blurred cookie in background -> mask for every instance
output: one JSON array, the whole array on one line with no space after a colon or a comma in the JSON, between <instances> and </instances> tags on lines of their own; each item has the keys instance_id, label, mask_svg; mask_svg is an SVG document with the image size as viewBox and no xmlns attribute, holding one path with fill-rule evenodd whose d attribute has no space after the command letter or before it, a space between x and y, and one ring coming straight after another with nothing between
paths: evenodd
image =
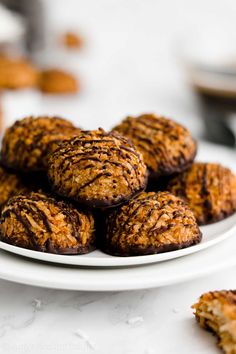
<instances>
[{"instance_id":1,"label":"blurred cookie in background","mask_svg":"<svg viewBox=\"0 0 236 354\"><path fill-rule=\"evenodd\" d=\"M37 86L38 76L38 71L27 59L23 58L16 57L12 57L1 55L0 58L0 89L21 89L33 87Z\"/></svg>"},{"instance_id":2,"label":"blurred cookie in background","mask_svg":"<svg viewBox=\"0 0 236 354\"><path fill-rule=\"evenodd\" d=\"M66 71L59 69L48 69L41 72L39 78L38 87L43 93L52 94L74 94L78 92L80 88L79 85L77 78L72 74Z\"/></svg>"},{"instance_id":3,"label":"blurred cookie in background","mask_svg":"<svg viewBox=\"0 0 236 354\"><path fill-rule=\"evenodd\" d=\"M61 37L61 41L64 46L69 49L80 49L83 45L83 40L81 36L77 33L76 32L68 31L69 32L65 32Z\"/></svg>"}]
</instances>

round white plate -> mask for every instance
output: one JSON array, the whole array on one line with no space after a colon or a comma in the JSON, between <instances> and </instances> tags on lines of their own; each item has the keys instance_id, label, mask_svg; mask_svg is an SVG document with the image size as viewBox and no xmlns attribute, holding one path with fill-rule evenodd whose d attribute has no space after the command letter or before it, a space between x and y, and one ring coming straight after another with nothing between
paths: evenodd
<instances>
[{"instance_id":1,"label":"round white plate","mask_svg":"<svg viewBox=\"0 0 236 354\"><path fill-rule=\"evenodd\" d=\"M217 223L201 227L201 229L203 236L202 242L194 246L179 250L163 253L143 256L125 257L119 257L107 255L99 250L97 250L85 255L61 255L45 253L26 249L10 245L0 241L0 248L7 251L23 256L43 261L67 265L101 267L113 267L130 266L154 263L160 262L188 255L202 250L221 242L227 238L233 236L236 231L236 213L230 217Z\"/></svg>"},{"instance_id":2,"label":"round white plate","mask_svg":"<svg viewBox=\"0 0 236 354\"><path fill-rule=\"evenodd\" d=\"M203 276L231 266L236 265L236 238L233 237L207 250L202 251L200 257L198 253L185 257L160 263L124 268L89 268L69 266L64 266L35 261L1 250L0 253L0 278L16 282L30 285L61 289L74 290L99 291L116 291L140 289L159 287L177 283Z\"/></svg>"}]
</instances>

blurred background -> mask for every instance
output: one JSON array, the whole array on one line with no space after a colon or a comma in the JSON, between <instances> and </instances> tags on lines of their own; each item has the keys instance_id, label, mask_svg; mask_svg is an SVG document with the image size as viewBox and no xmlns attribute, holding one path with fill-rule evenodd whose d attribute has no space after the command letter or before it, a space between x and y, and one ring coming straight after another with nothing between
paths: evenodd
<instances>
[{"instance_id":1,"label":"blurred background","mask_svg":"<svg viewBox=\"0 0 236 354\"><path fill-rule=\"evenodd\" d=\"M155 112L177 120L187 126L196 137L235 147L236 137L236 28L235 20L236 8L236 0L98 0L0 0L0 53L12 57L24 56L39 70L57 68L73 74L78 82L77 93L57 92L46 93L34 86L11 90L2 84L1 96L2 130L16 119L29 114L46 114L63 116L88 129L102 126L108 129L127 115L135 115L145 112Z\"/></svg>"}]
</instances>

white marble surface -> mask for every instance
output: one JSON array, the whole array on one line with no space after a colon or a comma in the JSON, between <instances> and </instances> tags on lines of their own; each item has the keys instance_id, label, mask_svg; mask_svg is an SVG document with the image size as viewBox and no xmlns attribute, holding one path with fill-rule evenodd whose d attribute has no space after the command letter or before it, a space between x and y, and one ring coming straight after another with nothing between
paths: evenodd
<instances>
[{"instance_id":1,"label":"white marble surface","mask_svg":"<svg viewBox=\"0 0 236 354\"><path fill-rule=\"evenodd\" d=\"M87 43L83 51L76 56L72 56L53 46L47 56L39 55L37 60L50 64L55 63L74 70L80 78L82 89L80 94L73 98L64 98L58 99L42 97L36 92L6 93L3 98L5 106L5 115L9 122L26 114L50 113L63 115L72 119L87 129L101 125L108 129L126 114L134 114L146 111L154 111L172 116L184 123L198 136L202 130L194 100L183 81L172 51L174 39L178 33L192 27L201 27L203 23L222 23L223 19L234 20L236 5L235 0L198 0L159 1L119 0L48 0L44 2L48 8L49 24L56 32L70 27L77 28L83 32ZM194 354L212 354L218 352L214 338L197 327L190 306L202 292L212 290L226 288L236 288L235 268L208 277L173 286L152 290L118 293L89 293L48 290L0 281L0 353L49 354L57 353L70 354L88 353L109 354L169 354L173 353ZM221 155L214 155L214 146L209 146L212 150L212 159L227 163L228 151Z\"/></svg>"},{"instance_id":2,"label":"white marble surface","mask_svg":"<svg viewBox=\"0 0 236 354\"><path fill-rule=\"evenodd\" d=\"M0 352L8 354L25 353L29 354L53 353L76 354L80 353L119 354L173 354L177 353L190 354L217 354L216 341L210 334L206 333L196 324L190 307L202 292L216 289L229 288L236 288L235 272L236 268L203 279L173 286L152 290L117 293L87 293L49 290L31 287L0 281Z\"/></svg>"}]
</instances>

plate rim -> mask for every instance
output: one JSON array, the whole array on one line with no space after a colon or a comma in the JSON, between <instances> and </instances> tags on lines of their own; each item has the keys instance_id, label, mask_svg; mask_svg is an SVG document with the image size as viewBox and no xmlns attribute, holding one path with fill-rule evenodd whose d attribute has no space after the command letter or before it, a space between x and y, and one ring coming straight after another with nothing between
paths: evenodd
<instances>
[{"instance_id":1,"label":"plate rim","mask_svg":"<svg viewBox=\"0 0 236 354\"><path fill-rule=\"evenodd\" d=\"M106 254L99 250L94 250L101 252L106 257L95 257L97 258L89 257L85 258L90 254L82 255L62 255L46 253L28 249L16 246L0 241L0 249L16 255L24 257L28 259L67 266L88 267L95 267L99 268L112 267L121 267L138 266L148 264L153 264L180 258L205 250L233 236L235 229L236 231L236 212L234 214L223 220L213 224L203 226L203 228L212 226L222 222L226 223L227 220L231 221L235 219L235 222L225 232L217 234L214 238L204 242L200 242L199 244L185 248L168 252L148 255L127 257L119 257ZM204 238L204 230L202 230L203 236Z\"/></svg>"},{"instance_id":2,"label":"plate rim","mask_svg":"<svg viewBox=\"0 0 236 354\"><path fill-rule=\"evenodd\" d=\"M97 280L98 276L94 274L98 272L107 272L107 268L94 269L68 268L70 269L61 267L64 272L72 271L76 273L77 282L71 282L69 278L65 277L61 280L61 277L50 282L45 275L48 267L56 269L59 267L44 263L43 265L33 261L34 266L39 274L37 278L35 278L34 274L29 272L23 273L19 272L16 274L14 270L10 271L6 268L0 266L0 278L12 282L51 289L56 289L76 291L124 291L156 288L180 283L206 276L210 274L236 265L236 258L233 254L230 258L226 257L220 262L213 262L209 265L200 269L196 268L191 268L191 270L187 267L187 271L184 275L182 274L175 273L173 277L161 281L156 277L147 277L143 278L141 283L136 277L132 282L128 282L123 276L124 281L122 283L112 282L104 282L102 275L97 282L80 281L79 272L85 272L94 273L93 277ZM232 238L224 242L224 247L232 249L232 245L234 242L234 252L236 245L234 239ZM183 262L182 258L171 260L175 263L182 262L186 263L191 257L186 257ZM16 256L4 251L0 251L0 253L4 252L7 257L14 258L13 262L18 263L15 259ZM144 268L154 267L158 270L158 264L152 264L139 267ZM20 257L24 262L33 264L27 258ZM220 247L219 244L212 247L211 251L215 252L215 250ZM119 270L126 271L126 269L122 268L117 270ZM209 253L205 250L205 256ZM114 268L108 269L113 272Z\"/></svg>"}]
</instances>

